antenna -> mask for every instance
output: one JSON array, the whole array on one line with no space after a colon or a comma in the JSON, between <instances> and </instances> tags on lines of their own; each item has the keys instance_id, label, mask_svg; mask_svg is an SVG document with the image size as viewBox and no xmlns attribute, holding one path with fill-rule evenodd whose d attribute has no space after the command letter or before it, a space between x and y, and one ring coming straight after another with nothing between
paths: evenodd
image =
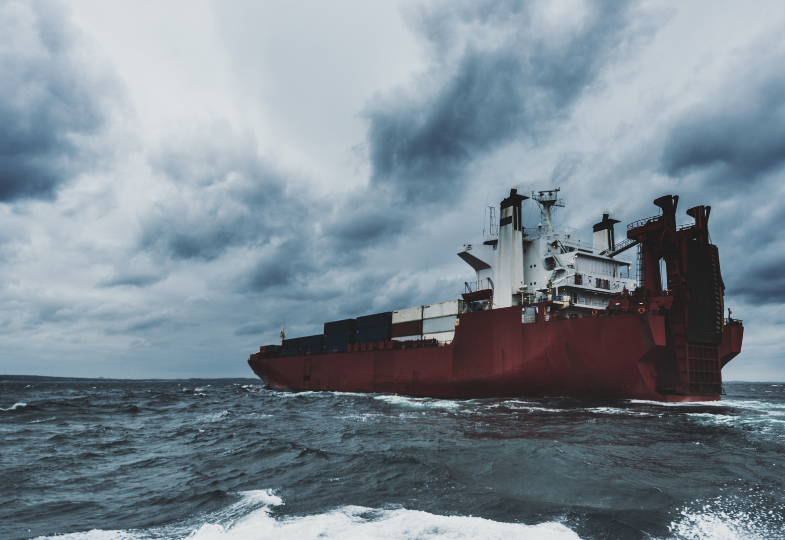
<instances>
[{"instance_id":1,"label":"antenna","mask_svg":"<svg viewBox=\"0 0 785 540\"><path fill-rule=\"evenodd\" d=\"M487 202L489 195L489 190L488 193L486 195L486 199L485 204L486 208L484 212L483 223L483 236L485 236L485 226L484 228L485 220L485 215L487 212Z\"/></svg>"},{"instance_id":2,"label":"antenna","mask_svg":"<svg viewBox=\"0 0 785 540\"><path fill-rule=\"evenodd\" d=\"M285 322L283 322L282 326L282 330L280 333L281 342L281 346L283 346L283 342L285 339Z\"/></svg>"}]
</instances>

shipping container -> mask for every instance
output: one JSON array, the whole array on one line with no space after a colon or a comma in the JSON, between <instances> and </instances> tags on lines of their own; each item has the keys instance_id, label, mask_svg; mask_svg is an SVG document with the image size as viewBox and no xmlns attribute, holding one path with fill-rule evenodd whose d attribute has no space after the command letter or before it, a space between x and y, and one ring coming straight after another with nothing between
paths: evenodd
<instances>
[{"instance_id":1,"label":"shipping container","mask_svg":"<svg viewBox=\"0 0 785 540\"><path fill-rule=\"evenodd\" d=\"M268 345L260 348L260 352L263 352L267 354L276 353L280 351L281 347L278 345Z\"/></svg>"},{"instance_id":2,"label":"shipping container","mask_svg":"<svg viewBox=\"0 0 785 540\"><path fill-rule=\"evenodd\" d=\"M380 326L368 328L357 329L357 342L360 343L389 340L391 337L391 325L386 326Z\"/></svg>"},{"instance_id":3,"label":"shipping container","mask_svg":"<svg viewBox=\"0 0 785 540\"><path fill-rule=\"evenodd\" d=\"M324 339L324 335L320 334L300 338L300 348L307 348L322 347Z\"/></svg>"},{"instance_id":4,"label":"shipping container","mask_svg":"<svg viewBox=\"0 0 785 540\"><path fill-rule=\"evenodd\" d=\"M346 319L342 320L324 323L324 335L333 334L347 332L354 332L356 329L356 319Z\"/></svg>"},{"instance_id":5,"label":"shipping container","mask_svg":"<svg viewBox=\"0 0 785 540\"><path fill-rule=\"evenodd\" d=\"M446 332L426 334L423 335L423 339L435 339L441 343L452 342L455 332L453 331L451 332Z\"/></svg>"},{"instance_id":6,"label":"shipping container","mask_svg":"<svg viewBox=\"0 0 785 540\"><path fill-rule=\"evenodd\" d=\"M392 325L392 337L406 336L418 334L422 334L423 323L422 320L411 320L413 321L404 322Z\"/></svg>"},{"instance_id":7,"label":"shipping container","mask_svg":"<svg viewBox=\"0 0 785 540\"><path fill-rule=\"evenodd\" d=\"M393 337L392 339L396 341L414 341L423 339L421 334L417 334L417 335L406 336L402 336L398 337L394 336Z\"/></svg>"},{"instance_id":8,"label":"shipping container","mask_svg":"<svg viewBox=\"0 0 785 540\"><path fill-rule=\"evenodd\" d=\"M289 339L284 339L282 343L282 348L285 349L290 349L299 348L300 344L300 338L291 338Z\"/></svg>"},{"instance_id":9,"label":"shipping container","mask_svg":"<svg viewBox=\"0 0 785 540\"><path fill-rule=\"evenodd\" d=\"M426 319L423 322L422 334L426 334L454 331L457 316L449 316L445 317Z\"/></svg>"},{"instance_id":10,"label":"shipping container","mask_svg":"<svg viewBox=\"0 0 785 540\"><path fill-rule=\"evenodd\" d=\"M413 321L422 320L423 316L423 307L421 306L414 307L405 309L392 312L392 324L398 324Z\"/></svg>"},{"instance_id":11,"label":"shipping container","mask_svg":"<svg viewBox=\"0 0 785 540\"><path fill-rule=\"evenodd\" d=\"M457 315L463 311L464 307L464 300L453 300L449 301L430 305L423 306L423 319L437 318Z\"/></svg>"},{"instance_id":12,"label":"shipping container","mask_svg":"<svg viewBox=\"0 0 785 540\"><path fill-rule=\"evenodd\" d=\"M282 356L297 356L301 353L299 347L295 347L293 348L283 348L282 351Z\"/></svg>"},{"instance_id":13,"label":"shipping container","mask_svg":"<svg viewBox=\"0 0 785 540\"><path fill-rule=\"evenodd\" d=\"M324 344L332 347L337 344L342 344L351 343L355 342L356 333L353 329L352 331L348 331L326 334L324 337Z\"/></svg>"},{"instance_id":14,"label":"shipping container","mask_svg":"<svg viewBox=\"0 0 785 540\"><path fill-rule=\"evenodd\" d=\"M362 329L373 328L377 327L388 326L392 324L392 312L385 312L376 314L359 317L357 319L356 327L358 331Z\"/></svg>"},{"instance_id":15,"label":"shipping container","mask_svg":"<svg viewBox=\"0 0 785 540\"><path fill-rule=\"evenodd\" d=\"M320 354L325 351L324 350L322 345L316 345L318 346L304 347L300 346L300 353L301 355L310 354Z\"/></svg>"}]
</instances>

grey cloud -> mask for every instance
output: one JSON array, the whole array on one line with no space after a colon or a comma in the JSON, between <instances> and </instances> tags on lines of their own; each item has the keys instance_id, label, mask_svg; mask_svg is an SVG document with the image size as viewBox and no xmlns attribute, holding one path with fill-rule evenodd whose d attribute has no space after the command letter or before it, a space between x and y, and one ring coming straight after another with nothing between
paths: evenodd
<instances>
[{"instance_id":1,"label":"grey cloud","mask_svg":"<svg viewBox=\"0 0 785 540\"><path fill-rule=\"evenodd\" d=\"M696 171L704 171L708 179L723 184L738 182L749 183L785 164L785 68L785 58L778 57L767 62L756 65L754 70L733 70L715 96L692 107L672 125L667 134L661 157L661 169L669 175L680 176Z\"/></svg>"},{"instance_id":2,"label":"grey cloud","mask_svg":"<svg viewBox=\"0 0 785 540\"><path fill-rule=\"evenodd\" d=\"M728 281L729 272L723 272L726 283L727 292L740 297L753 304L781 304L785 302L785 275L782 271L783 262L779 259L759 264L754 264L744 268L737 267L732 274L733 278Z\"/></svg>"},{"instance_id":3,"label":"grey cloud","mask_svg":"<svg viewBox=\"0 0 785 540\"><path fill-rule=\"evenodd\" d=\"M130 324L124 328L124 332L137 332L144 331L160 327L172 321L168 317L158 316L151 316Z\"/></svg>"},{"instance_id":4,"label":"grey cloud","mask_svg":"<svg viewBox=\"0 0 785 540\"><path fill-rule=\"evenodd\" d=\"M273 287L283 286L289 284L299 273L295 267L294 262L284 256L273 260L267 259L259 262L249 276L248 289L254 292L261 292Z\"/></svg>"},{"instance_id":5,"label":"grey cloud","mask_svg":"<svg viewBox=\"0 0 785 540\"><path fill-rule=\"evenodd\" d=\"M55 305L50 303L41 307L38 314L38 319L37 323L40 324L47 322L74 322L79 319L84 310L76 306L60 305Z\"/></svg>"},{"instance_id":6,"label":"grey cloud","mask_svg":"<svg viewBox=\"0 0 785 540\"><path fill-rule=\"evenodd\" d=\"M356 262L359 252L371 247L384 245L388 247L402 233L409 229L413 220L414 210L399 200L385 194L380 190L364 190L355 197L343 203L341 210L325 220L323 231L325 247L331 249L331 258L336 261L352 259Z\"/></svg>"},{"instance_id":7,"label":"grey cloud","mask_svg":"<svg viewBox=\"0 0 785 540\"><path fill-rule=\"evenodd\" d=\"M269 324L265 324L249 323L237 329L234 333L235 336L239 336L256 335L262 334L271 330L271 326Z\"/></svg>"},{"instance_id":8,"label":"grey cloud","mask_svg":"<svg viewBox=\"0 0 785 540\"><path fill-rule=\"evenodd\" d=\"M254 137L236 134L225 124L219 124L199 128L195 135L169 144L157 152L150 160L151 165L171 183L177 195L158 205L142 217L142 232L140 243L143 248L156 251L175 259L194 259L208 261L217 258L229 248L240 245L264 245L275 235L285 234L304 214L299 196L287 197L285 178L270 164L257 154Z\"/></svg>"},{"instance_id":9,"label":"grey cloud","mask_svg":"<svg viewBox=\"0 0 785 540\"><path fill-rule=\"evenodd\" d=\"M137 287L142 288L159 282L165 277L164 275L148 274L118 274L108 279L104 280L98 283L97 287L102 288L106 288L124 286Z\"/></svg>"},{"instance_id":10,"label":"grey cloud","mask_svg":"<svg viewBox=\"0 0 785 540\"><path fill-rule=\"evenodd\" d=\"M257 263L247 274L241 286L242 290L257 293L284 286L290 286L297 283L309 274L315 272L319 266L319 254L315 248L316 244L305 236L290 239L261 255Z\"/></svg>"},{"instance_id":11,"label":"grey cloud","mask_svg":"<svg viewBox=\"0 0 785 540\"><path fill-rule=\"evenodd\" d=\"M532 26L533 4L513 1L456 4L452 2L440 3L420 17L419 28L431 45L437 58L427 80L444 79L433 90L420 95L415 91L401 91L376 98L367 106L369 154L372 166L372 185L379 186L391 184L405 193L408 201L427 200L449 200L462 185L465 167L471 160L494 150L518 137L540 138L557 121L567 116L575 102L592 85L603 68L616 57L617 51L630 49L635 39L643 40L650 32L636 24L632 4L613 2L591 2L584 21L564 39L537 36ZM462 44L461 30L468 25L489 27L498 38L490 45ZM463 47L454 63L448 58L455 47Z\"/></svg>"},{"instance_id":12,"label":"grey cloud","mask_svg":"<svg viewBox=\"0 0 785 540\"><path fill-rule=\"evenodd\" d=\"M93 60L94 56L85 50L65 11L55 2L12 2L0 3L0 147L0 203L27 198L50 198L60 184L87 168L97 159L89 148L89 142L103 133L108 121L108 107L120 100L119 85L109 70Z\"/></svg>"}]
</instances>

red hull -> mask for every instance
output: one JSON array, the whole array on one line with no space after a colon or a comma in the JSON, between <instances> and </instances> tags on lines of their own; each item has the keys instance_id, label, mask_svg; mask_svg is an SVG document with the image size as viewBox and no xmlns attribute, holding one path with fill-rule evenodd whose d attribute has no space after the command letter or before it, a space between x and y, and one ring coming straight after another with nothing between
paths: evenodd
<instances>
[{"instance_id":1,"label":"red hull","mask_svg":"<svg viewBox=\"0 0 785 540\"><path fill-rule=\"evenodd\" d=\"M556 396L667 401L707 401L720 399L718 394L689 391L672 383L673 371L670 365L668 388L663 385L666 374L656 372L667 367L667 318L661 315L629 314L543 321L522 324L520 306L462 314L453 343L445 346L405 349L383 348L376 350L304 356L266 358L260 354L252 355L249 361L251 368L270 388L286 390L313 390L392 393L414 396L470 399L525 396L536 397ZM743 330L742 326L726 326L723 335L723 342L717 349L719 365L723 366L740 352Z\"/></svg>"}]
</instances>

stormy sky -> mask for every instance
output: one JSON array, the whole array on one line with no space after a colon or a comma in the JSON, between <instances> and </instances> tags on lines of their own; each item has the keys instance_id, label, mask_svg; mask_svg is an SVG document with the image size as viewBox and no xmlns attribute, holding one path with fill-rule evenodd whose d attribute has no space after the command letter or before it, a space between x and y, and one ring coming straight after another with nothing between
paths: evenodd
<instances>
[{"instance_id":1,"label":"stormy sky","mask_svg":"<svg viewBox=\"0 0 785 540\"><path fill-rule=\"evenodd\" d=\"M6 373L70 376L161 377L252 376L244 360L262 344L275 343L283 320L290 336L319 333L325 321L457 298L474 272L455 255L457 245L482 235L485 205L496 205L513 186L523 192L560 186L566 206L557 216L558 224L579 229L585 241L604 211L625 223L657 213L650 201L667 193L680 195L680 222L690 221L682 211L699 204L712 205L710 235L719 248L728 306L747 326L743 353L723 370L725 380L785 380L785 235L785 2L455 1L199 1L137 2L0 0L0 369ZM537 224L537 208L523 207L530 226Z\"/></svg>"}]
</instances>

